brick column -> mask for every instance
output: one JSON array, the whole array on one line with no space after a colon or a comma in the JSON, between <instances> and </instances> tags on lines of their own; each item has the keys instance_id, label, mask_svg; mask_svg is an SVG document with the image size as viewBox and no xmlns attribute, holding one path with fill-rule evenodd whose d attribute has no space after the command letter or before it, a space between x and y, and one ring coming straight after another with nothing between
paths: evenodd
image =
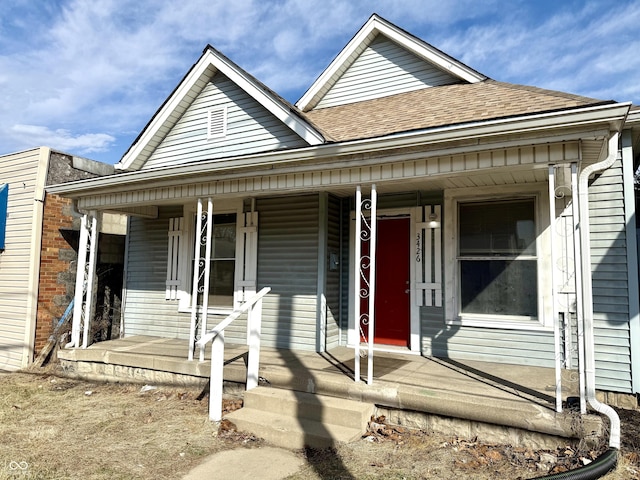
<instances>
[{"instance_id":1,"label":"brick column","mask_svg":"<svg viewBox=\"0 0 640 480\"><path fill-rule=\"evenodd\" d=\"M35 348L36 355L46 343L60 317L73 297L74 292L75 272L77 253L61 233L61 229L72 230L74 217L71 212L71 200L60 197L56 195L49 194L45 196L41 254L41 261L38 296L38 305L36 319Z\"/></svg>"}]
</instances>

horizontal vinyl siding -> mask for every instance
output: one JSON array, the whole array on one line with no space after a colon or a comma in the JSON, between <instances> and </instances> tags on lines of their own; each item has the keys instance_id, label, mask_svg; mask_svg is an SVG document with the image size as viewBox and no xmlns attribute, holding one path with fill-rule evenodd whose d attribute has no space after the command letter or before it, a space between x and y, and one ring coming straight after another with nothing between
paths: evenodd
<instances>
[{"instance_id":1,"label":"horizontal vinyl siding","mask_svg":"<svg viewBox=\"0 0 640 480\"><path fill-rule=\"evenodd\" d=\"M25 337L29 328L27 315L28 298L31 288L29 284L29 267L31 260L31 248L36 186L40 156L40 149L36 149L0 157L0 184L9 184L5 249L0 255L0 329L0 370L15 370L21 368L23 360L28 353L28 347L25 343Z\"/></svg>"},{"instance_id":2,"label":"horizontal vinyl siding","mask_svg":"<svg viewBox=\"0 0 640 480\"><path fill-rule=\"evenodd\" d=\"M129 241L126 285L127 289L125 311L125 335L149 335L170 338L189 339L189 314L178 314L178 302L165 300L165 288L168 245L168 222L169 218L182 216L182 206L161 208L157 219L149 219L134 217L130 219Z\"/></svg>"},{"instance_id":3,"label":"horizontal vinyl siding","mask_svg":"<svg viewBox=\"0 0 640 480\"><path fill-rule=\"evenodd\" d=\"M259 214L258 253L258 289L267 286L273 288L265 298L263 304L262 342L264 346L292 349L315 350L317 293L318 212L319 204L317 195L295 197L286 197L258 200L257 207Z\"/></svg>"},{"instance_id":4,"label":"horizontal vinyl siding","mask_svg":"<svg viewBox=\"0 0 640 480\"><path fill-rule=\"evenodd\" d=\"M325 95L315 108L329 107L397 94L427 87L454 83L459 80L418 57L382 35L379 35L362 53Z\"/></svg>"},{"instance_id":5,"label":"horizontal vinyl siding","mask_svg":"<svg viewBox=\"0 0 640 480\"><path fill-rule=\"evenodd\" d=\"M462 360L472 360L533 366L554 367L554 348L552 332L544 332L477 327L466 327L458 325L450 325L445 327L442 308L428 307L422 307L421 312L422 342L422 351L425 355Z\"/></svg>"},{"instance_id":6,"label":"horizontal vinyl siding","mask_svg":"<svg viewBox=\"0 0 640 480\"><path fill-rule=\"evenodd\" d=\"M339 345L340 325L341 316L340 313L340 281L342 262L339 263L337 270L331 271L330 268L329 259L332 252L339 256L341 242L340 241L340 199L333 196L329 196L328 201L328 215L327 256L327 283L326 287L327 313L326 348L331 349Z\"/></svg>"},{"instance_id":7,"label":"horizontal vinyl siding","mask_svg":"<svg viewBox=\"0 0 640 480\"><path fill-rule=\"evenodd\" d=\"M596 388L604 390L631 392L631 350L629 328L629 307L627 273L626 229L623 190L622 164L618 160L614 165L595 179L589 188L592 274L593 281L594 323L596 359Z\"/></svg>"},{"instance_id":8,"label":"horizontal vinyl siding","mask_svg":"<svg viewBox=\"0 0 640 480\"><path fill-rule=\"evenodd\" d=\"M306 146L305 142L261 105L221 73L217 73L191 105L159 145L144 165L144 169L210 159L268 151L285 148ZM227 133L225 138L207 140L208 109L227 106Z\"/></svg>"}]
</instances>

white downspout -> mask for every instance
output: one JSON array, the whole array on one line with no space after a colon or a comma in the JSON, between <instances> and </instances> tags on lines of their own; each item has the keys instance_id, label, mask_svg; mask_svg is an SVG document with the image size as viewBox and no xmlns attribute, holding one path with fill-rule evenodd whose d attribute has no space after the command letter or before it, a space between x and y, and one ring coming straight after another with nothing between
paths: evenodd
<instances>
[{"instance_id":1,"label":"white downspout","mask_svg":"<svg viewBox=\"0 0 640 480\"><path fill-rule=\"evenodd\" d=\"M608 145L608 156L602 161L585 167L579 175L579 195L581 258L583 277L582 288L584 339L585 382L587 402L599 413L608 417L610 421L610 431L609 446L616 449L620 449L620 420L614 409L608 405L600 402L596 399L595 384L595 356L593 306L592 283L590 252L589 208L588 191L588 182L591 175L609 168L617 160L619 132L615 132L610 138Z\"/></svg>"}]
</instances>

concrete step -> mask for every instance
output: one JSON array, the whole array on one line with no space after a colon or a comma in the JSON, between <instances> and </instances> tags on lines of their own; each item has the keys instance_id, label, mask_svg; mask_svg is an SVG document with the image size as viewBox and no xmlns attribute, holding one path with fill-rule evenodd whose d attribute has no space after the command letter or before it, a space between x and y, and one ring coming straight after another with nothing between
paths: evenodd
<instances>
[{"instance_id":1,"label":"concrete step","mask_svg":"<svg viewBox=\"0 0 640 480\"><path fill-rule=\"evenodd\" d=\"M234 423L239 430L250 432L278 446L293 449L300 449L306 446L316 448L326 448L341 442L350 442L358 439L366 430L367 423L373 413L374 406L349 400L273 388L259 387L245 393L244 408L228 414L225 418Z\"/></svg>"},{"instance_id":2,"label":"concrete step","mask_svg":"<svg viewBox=\"0 0 640 480\"><path fill-rule=\"evenodd\" d=\"M244 393L244 407L264 411L301 418L358 429L364 432L374 410L373 405L347 399L276 388L258 387Z\"/></svg>"}]
</instances>

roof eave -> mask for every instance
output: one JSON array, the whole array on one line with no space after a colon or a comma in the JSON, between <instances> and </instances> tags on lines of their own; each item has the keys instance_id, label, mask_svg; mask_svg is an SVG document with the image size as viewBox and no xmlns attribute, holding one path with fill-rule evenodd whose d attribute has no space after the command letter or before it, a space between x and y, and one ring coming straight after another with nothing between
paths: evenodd
<instances>
[{"instance_id":1,"label":"roof eave","mask_svg":"<svg viewBox=\"0 0 640 480\"><path fill-rule=\"evenodd\" d=\"M223 160L214 160L177 166L117 174L110 176L46 187L49 192L73 198L88 195L95 191L159 180L199 176L205 174L218 173L223 174L230 170L247 170L304 161L319 163L333 157L350 155L408 147L518 134L522 135L551 130L561 130L567 128L606 124L608 131L621 131L628 113L631 103L615 103L576 109L523 116L515 118L492 120L402 133L368 139L347 141L239 157Z\"/></svg>"}]
</instances>

